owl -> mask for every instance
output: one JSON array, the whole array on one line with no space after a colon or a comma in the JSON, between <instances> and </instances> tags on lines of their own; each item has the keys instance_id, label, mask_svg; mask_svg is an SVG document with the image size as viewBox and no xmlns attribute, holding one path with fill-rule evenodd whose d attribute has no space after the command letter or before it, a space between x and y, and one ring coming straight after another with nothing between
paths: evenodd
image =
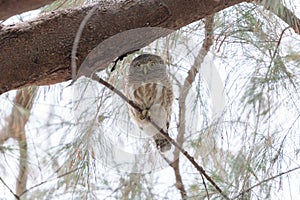
<instances>
[{"instance_id":1,"label":"owl","mask_svg":"<svg viewBox=\"0 0 300 200\"><path fill-rule=\"evenodd\" d=\"M156 144L157 149L162 152L165 152L171 149L171 145L169 141L162 136L159 132L146 118L148 117L167 133L168 131L171 117L173 100L174 98L171 80L168 75L166 66L162 58L156 55L148 54L142 54L134 59L131 63L125 81L125 90L126 96L142 109L142 113L131 107L129 107L129 112L130 116L133 120L145 134L152 136Z\"/></svg>"}]
</instances>

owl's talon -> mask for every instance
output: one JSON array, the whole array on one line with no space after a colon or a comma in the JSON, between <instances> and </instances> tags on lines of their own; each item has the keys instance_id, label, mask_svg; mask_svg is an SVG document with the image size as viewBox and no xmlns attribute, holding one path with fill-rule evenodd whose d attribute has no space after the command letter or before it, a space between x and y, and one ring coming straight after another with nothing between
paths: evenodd
<instances>
[{"instance_id":1,"label":"owl's talon","mask_svg":"<svg viewBox=\"0 0 300 200\"><path fill-rule=\"evenodd\" d=\"M139 117L142 121L143 120L147 118L148 117L150 117L150 112L147 108L146 110L143 110Z\"/></svg>"},{"instance_id":2,"label":"owl's talon","mask_svg":"<svg viewBox=\"0 0 300 200\"><path fill-rule=\"evenodd\" d=\"M154 138L156 145L157 149L162 153L164 153L170 150L172 145L171 144L167 139L163 138L159 137L161 136L158 136L154 137Z\"/></svg>"}]
</instances>

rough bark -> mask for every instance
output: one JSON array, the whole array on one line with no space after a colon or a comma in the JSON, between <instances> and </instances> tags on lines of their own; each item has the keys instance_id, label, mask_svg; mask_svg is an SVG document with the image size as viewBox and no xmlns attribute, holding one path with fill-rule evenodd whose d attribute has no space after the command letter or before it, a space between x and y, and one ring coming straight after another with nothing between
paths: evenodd
<instances>
[{"instance_id":1,"label":"rough bark","mask_svg":"<svg viewBox=\"0 0 300 200\"><path fill-rule=\"evenodd\" d=\"M0 0L0 20L6 19L10 17L11 16L25 12L31 10L36 9L53 2L55 0Z\"/></svg>"},{"instance_id":2,"label":"rough bark","mask_svg":"<svg viewBox=\"0 0 300 200\"><path fill-rule=\"evenodd\" d=\"M0 94L10 90L30 85L45 85L57 83L69 80L71 77L71 52L74 39L80 23L92 7L92 6L82 8L53 12L47 14L32 22L28 22L9 27L3 28L0 33ZM184 0L149 0L145 1L137 0L129 0L116 3L108 2L101 2L84 29L79 44L77 54L77 67L81 64L90 51L107 38L126 30L148 26L157 27L161 27L175 30L209 15L231 6L248 0ZM146 38L143 39L143 46L157 38Z\"/></svg>"}]
</instances>

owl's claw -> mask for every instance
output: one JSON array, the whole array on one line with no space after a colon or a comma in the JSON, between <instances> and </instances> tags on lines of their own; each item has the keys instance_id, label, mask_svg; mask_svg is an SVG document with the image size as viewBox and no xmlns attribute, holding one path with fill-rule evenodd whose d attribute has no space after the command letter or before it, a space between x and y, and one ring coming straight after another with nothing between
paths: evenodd
<instances>
[{"instance_id":1,"label":"owl's claw","mask_svg":"<svg viewBox=\"0 0 300 200\"><path fill-rule=\"evenodd\" d=\"M150 111L148 109L144 109L146 110L143 110L139 117L142 121L143 120L149 117L150 117Z\"/></svg>"},{"instance_id":2,"label":"owl's claw","mask_svg":"<svg viewBox=\"0 0 300 200\"><path fill-rule=\"evenodd\" d=\"M155 140L156 146L159 151L163 153L164 153L170 150L171 148L171 144L167 139L163 138L162 138L159 136L158 136L153 140Z\"/></svg>"}]
</instances>

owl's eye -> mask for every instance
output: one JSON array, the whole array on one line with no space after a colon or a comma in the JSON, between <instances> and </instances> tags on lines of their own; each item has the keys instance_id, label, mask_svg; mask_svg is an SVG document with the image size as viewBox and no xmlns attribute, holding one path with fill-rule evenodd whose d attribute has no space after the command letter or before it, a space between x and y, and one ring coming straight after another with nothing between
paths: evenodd
<instances>
[{"instance_id":1,"label":"owl's eye","mask_svg":"<svg viewBox=\"0 0 300 200\"><path fill-rule=\"evenodd\" d=\"M154 62L150 62L148 63L149 67L152 67L156 64Z\"/></svg>"},{"instance_id":2,"label":"owl's eye","mask_svg":"<svg viewBox=\"0 0 300 200\"><path fill-rule=\"evenodd\" d=\"M140 67L141 65L142 64L138 62L134 65L137 67Z\"/></svg>"}]
</instances>

